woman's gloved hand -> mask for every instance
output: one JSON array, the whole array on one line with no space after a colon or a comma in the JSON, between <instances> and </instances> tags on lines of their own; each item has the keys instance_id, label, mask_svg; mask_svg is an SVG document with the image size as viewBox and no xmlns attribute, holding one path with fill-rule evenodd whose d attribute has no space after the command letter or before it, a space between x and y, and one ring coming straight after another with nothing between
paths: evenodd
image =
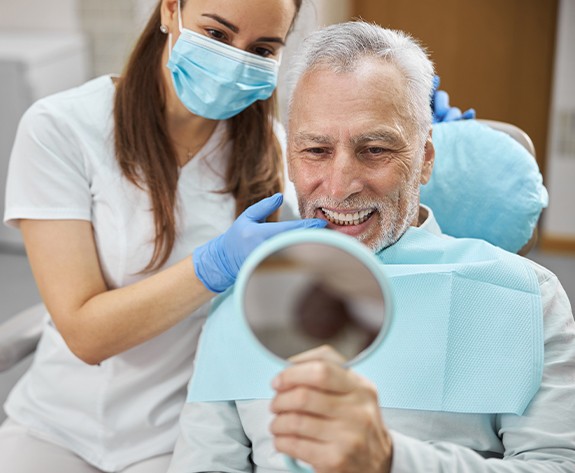
<instances>
[{"instance_id":1,"label":"woman's gloved hand","mask_svg":"<svg viewBox=\"0 0 575 473\"><path fill-rule=\"evenodd\" d=\"M444 90L438 90L440 82L439 76L435 75L433 82L433 87L431 104L433 115L433 123L453 121L475 118L476 114L475 109L470 109L462 113L458 107L451 107L449 103L449 95Z\"/></svg>"},{"instance_id":2,"label":"woman's gloved hand","mask_svg":"<svg viewBox=\"0 0 575 473\"><path fill-rule=\"evenodd\" d=\"M283 195L278 193L270 197L263 199L245 210L225 233L209 241L195 250L193 256L193 261L196 274L199 279L211 292L221 293L234 283L238 272L245 259L259 244L273 236L289 230L311 228L324 228L328 222L320 219L310 219L279 222L265 222L265 219L279 208L283 201Z\"/></svg>"}]
</instances>

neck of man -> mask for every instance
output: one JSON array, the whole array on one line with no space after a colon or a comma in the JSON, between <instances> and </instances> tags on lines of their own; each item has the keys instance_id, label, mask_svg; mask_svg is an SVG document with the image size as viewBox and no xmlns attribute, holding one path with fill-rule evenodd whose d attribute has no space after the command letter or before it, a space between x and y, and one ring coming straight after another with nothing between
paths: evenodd
<instances>
[{"instance_id":1,"label":"neck of man","mask_svg":"<svg viewBox=\"0 0 575 473\"><path fill-rule=\"evenodd\" d=\"M419 212L418 219L415 226L418 227L422 225L427 219L429 217L429 213L426 208L425 208L420 205L419 208Z\"/></svg>"}]
</instances>

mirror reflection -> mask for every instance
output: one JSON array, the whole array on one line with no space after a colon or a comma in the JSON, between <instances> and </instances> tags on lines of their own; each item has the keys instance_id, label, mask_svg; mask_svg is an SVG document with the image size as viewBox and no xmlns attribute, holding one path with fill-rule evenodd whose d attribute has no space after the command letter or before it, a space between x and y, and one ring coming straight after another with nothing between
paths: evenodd
<instances>
[{"instance_id":1,"label":"mirror reflection","mask_svg":"<svg viewBox=\"0 0 575 473\"><path fill-rule=\"evenodd\" d=\"M324 345L330 345L349 362L367 349L377 338L384 325L386 315L384 295L378 279L358 258L340 248L320 243L304 242L285 247L267 256L255 267L246 284L244 302L244 313L251 330L262 345L275 355L285 359L305 351Z\"/></svg>"}]
</instances>

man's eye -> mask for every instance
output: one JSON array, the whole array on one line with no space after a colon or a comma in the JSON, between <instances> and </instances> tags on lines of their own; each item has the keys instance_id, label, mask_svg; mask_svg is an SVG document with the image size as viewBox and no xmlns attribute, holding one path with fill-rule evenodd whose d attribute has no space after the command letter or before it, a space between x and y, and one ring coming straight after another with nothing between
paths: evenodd
<instances>
[{"instance_id":1,"label":"man's eye","mask_svg":"<svg viewBox=\"0 0 575 473\"><path fill-rule=\"evenodd\" d=\"M323 148L315 147L313 148L309 148L305 150L306 153L316 155L320 155L325 153L325 149Z\"/></svg>"},{"instance_id":2,"label":"man's eye","mask_svg":"<svg viewBox=\"0 0 575 473\"><path fill-rule=\"evenodd\" d=\"M367 153L374 155L382 154L386 152L387 150L386 148L382 147L370 147L366 149Z\"/></svg>"}]
</instances>

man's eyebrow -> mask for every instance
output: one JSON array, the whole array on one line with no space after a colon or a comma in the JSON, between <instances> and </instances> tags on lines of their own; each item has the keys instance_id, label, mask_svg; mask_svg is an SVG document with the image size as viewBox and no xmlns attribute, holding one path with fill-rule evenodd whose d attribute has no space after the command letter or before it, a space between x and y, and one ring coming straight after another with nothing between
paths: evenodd
<instances>
[{"instance_id":1,"label":"man's eyebrow","mask_svg":"<svg viewBox=\"0 0 575 473\"><path fill-rule=\"evenodd\" d=\"M240 33L240 28L224 18L219 15L215 14L208 13L204 13L202 16L210 18L216 21L230 30L236 34ZM257 42L263 42L278 43L285 46L285 42L282 38L278 37L261 37L257 39Z\"/></svg>"},{"instance_id":2,"label":"man's eyebrow","mask_svg":"<svg viewBox=\"0 0 575 473\"><path fill-rule=\"evenodd\" d=\"M365 143L375 141L380 141L388 143L391 145L397 145L399 146L405 144L403 139L401 135L394 131L388 130L375 130L353 137L350 142L355 146Z\"/></svg>"},{"instance_id":3,"label":"man's eyebrow","mask_svg":"<svg viewBox=\"0 0 575 473\"><path fill-rule=\"evenodd\" d=\"M327 135L320 135L312 133L304 132L299 132L294 135L294 142L299 145L306 143L306 144L310 143L319 144L330 144L334 142L333 138Z\"/></svg>"}]
</instances>

